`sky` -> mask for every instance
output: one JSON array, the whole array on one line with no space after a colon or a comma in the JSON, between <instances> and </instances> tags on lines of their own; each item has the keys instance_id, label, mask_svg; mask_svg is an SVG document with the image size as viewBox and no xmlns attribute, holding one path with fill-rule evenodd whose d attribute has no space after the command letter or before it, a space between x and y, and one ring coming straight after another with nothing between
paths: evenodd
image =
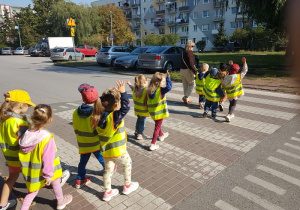
<instances>
[{"instance_id":1,"label":"sky","mask_svg":"<svg viewBox=\"0 0 300 210\"><path fill-rule=\"evenodd\" d=\"M33 5L32 1L30 0L0 0L0 4L3 4L13 6L27 7L29 4ZM68 1L73 2L77 4L81 4L81 3L90 5L91 1L92 2L96 0L65 0Z\"/></svg>"}]
</instances>

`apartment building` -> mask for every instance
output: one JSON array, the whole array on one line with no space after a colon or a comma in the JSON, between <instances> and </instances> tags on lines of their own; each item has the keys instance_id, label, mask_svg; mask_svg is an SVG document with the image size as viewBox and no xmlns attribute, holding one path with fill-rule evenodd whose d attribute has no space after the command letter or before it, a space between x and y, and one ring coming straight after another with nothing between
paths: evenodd
<instances>
[{"instance_id":1,"label":"apartment building","mask_svg":"<svg viewBox=\"0 0 300 210\"><path fill-rule=\"evenodd\" d=\"M21 8L22 7L11 6L3 4L0 4L0 22L1 24L4 20L4 15L5 13L5 9L8 13L9 18L13 18L14 14L20 12Z\"/></svg>"},{"instance_id":2,"label":"apartment building","mask_svg":"<svg viewBox=\"0 0 300 210\"><path fill-rule=\"evenodd\" d=\"M126 19L132 23L132 32L136 35L137 39L135 43L136 46L143 46L142 37L148 34L164 34L173 33L178 34L180 38L177 46L184 46L187 40L192 40L196 43L200 40L206 41L205 51L210 51L214 49L213 43L214 37L218 32L218 28L220 27L220 22L224 21L225 34L229 36L232 35L236 28L243 28L243 22L245 19L242 14L242 8L236 6L235 1L227 0L121 0L110 0L109 2L104 0L98 0L91 3L95 5L105 5L109 3L114 3L116 6L121 8L126 16Z\"/></svg>"}]
</instances>

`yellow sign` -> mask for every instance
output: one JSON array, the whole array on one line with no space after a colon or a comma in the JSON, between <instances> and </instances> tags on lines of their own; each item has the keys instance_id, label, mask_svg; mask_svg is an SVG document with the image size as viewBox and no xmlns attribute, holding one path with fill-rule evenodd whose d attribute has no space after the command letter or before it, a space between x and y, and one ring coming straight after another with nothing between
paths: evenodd
<instances>
[{"instance_id":1,"label":"yellow sign","mask_svg":"<svg viewBox=\"0 0 300 210\"><path fill-rule=\"evenodd\" d=\"M71 36L74 37L75 36L75 32L74 28L70 28L71 30Z\"/></svg>"},{"instance_id":2,"label":"yellow sign","mask_svg":"<svg viewBox=\"0 0 300 210\"><path fill-rule=\"evenodd\" d=\"M67 26L75 27L76 26L75 21L74 19L70 18L68 21Z\"/></svg>"}]
</instances>

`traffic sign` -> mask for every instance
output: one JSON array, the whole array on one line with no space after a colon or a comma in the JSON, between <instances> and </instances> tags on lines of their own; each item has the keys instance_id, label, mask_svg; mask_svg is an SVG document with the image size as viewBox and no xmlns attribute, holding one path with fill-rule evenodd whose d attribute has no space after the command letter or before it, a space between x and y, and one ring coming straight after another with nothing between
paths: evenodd
<instances>
[{"instance_id":1,"label":"traffic sign","mask_svg":"<svg viewBox=\"0 0 300 210\"><path fill-rule=\"evenodd\" d=\"M70 29L71 33L71 36L74 37L75 36L75 32L74 28L71 27Z\"/></svg>"},{"instance_id":2,"label":"traffic sign","mask_svg":"<svg viewBox=\"0 0 300 210\"><path fill-rule=\"evenodd\" d=\"M71 27L75 27L76 26L75 21L75 20L70 17L70 19L68 21L67 25Z\"/></svg>"}]
</instances>

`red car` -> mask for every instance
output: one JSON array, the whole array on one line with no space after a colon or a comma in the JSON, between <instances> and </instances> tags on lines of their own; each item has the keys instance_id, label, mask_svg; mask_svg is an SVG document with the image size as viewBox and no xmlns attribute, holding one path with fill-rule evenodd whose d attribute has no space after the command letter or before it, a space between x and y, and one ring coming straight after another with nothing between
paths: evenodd
<instances>
[{"instance_id":1,"label":"red car","mask_svg":"<svg viewBox=\"0 0 300 210\"><path fill-rule=\"evenodd\" d=\"M94 56L96 57L98 50L91 47L91 46L83 44L79 44L81 45L78 45L76 49L81 52L86 56Z\"/></svg>"}]
</instances>

